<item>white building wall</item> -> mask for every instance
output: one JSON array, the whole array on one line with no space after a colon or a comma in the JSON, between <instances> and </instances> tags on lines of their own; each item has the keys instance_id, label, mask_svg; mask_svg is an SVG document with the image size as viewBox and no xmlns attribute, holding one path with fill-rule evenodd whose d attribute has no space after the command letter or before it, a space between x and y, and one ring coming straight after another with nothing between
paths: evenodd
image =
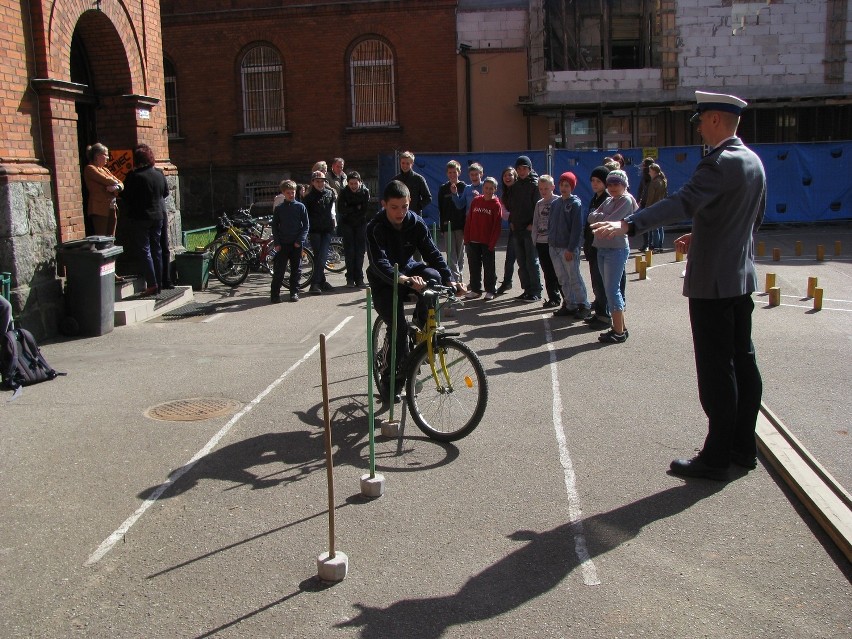
<instances>
[{"instance_id":1,"label":"white building wall","mask_svg":"<svg viewBox=\"0 0 852 639\"><path fill-rule=\"evenodd\" d=\"M728 3L726 7L718 0L679 0L676 19L680 45L678 87L676 91L663 91L660 69L573 71L549 73L546 103L585 102L593 103L645 101L691 100L696 89L735 93L748 99L798 97L828 95L849 95L852 87L852 10L847 19L845 78L842 84L824 84L825 73L827 4L825 0L784 0L770 4L765 2Z\"/></svg>"},{"instance_id":2,"label":"white building wall","mask_svg":"<svg viewBox=\"0 0 852 639\"><path fill-rule=\"evenodd\" d=\"M525 48L527 41L527 11L521 10L493 10L489 11L481 11L459 12L457 16L457 32L458 42L471 45L474 50Z\"/></svg>"}]
</instances>

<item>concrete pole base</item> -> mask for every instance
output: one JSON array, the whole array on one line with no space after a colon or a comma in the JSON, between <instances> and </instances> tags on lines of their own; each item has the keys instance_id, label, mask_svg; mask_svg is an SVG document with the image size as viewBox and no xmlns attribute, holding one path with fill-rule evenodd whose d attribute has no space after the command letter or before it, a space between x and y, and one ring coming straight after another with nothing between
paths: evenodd
<instances>
[{"instance_id":1,"label":"concrete pole base","mask_svg":"<svg viewBox=\"0 0 852 639\"><path fill-rule=\"evenodd\" d=\"M394 438L399 436L400 432L400 422L397 420L389 421L391 420L387 420L382 422L381 427L381 432L384 437Z\"/></svg>"},{"instance_id":2,"label":"concrete pole base","mask_svg":"<svg viewBox=\"0 0 852 639\"><path fill-rule=\"evenodd\" d=\"M318 576L322 581L331 582L340 582L346 577L348 570L348 558L346 554L336 550L335 557L330 557L328 552L322 553L317 559L317 564Z\"/></svg>"},{"instance_id":3,"label":"concrete pole base","mask_svg":"<svg viewBox=\"0 0 852 639\"><path fill-rule=\"evenodd\" d=\"M362 475L360 479L361 493L364 497L375 498L380 497L384 494L385 486L385 479L383 475L377 473L373 478L368 474Z\"/></svg>"}]
</instances>

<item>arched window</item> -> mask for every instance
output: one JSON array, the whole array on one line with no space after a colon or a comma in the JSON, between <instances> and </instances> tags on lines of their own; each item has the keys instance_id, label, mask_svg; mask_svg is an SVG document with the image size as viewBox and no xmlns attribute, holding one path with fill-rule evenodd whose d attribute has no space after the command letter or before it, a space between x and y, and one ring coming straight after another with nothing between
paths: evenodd
<instances>
[{"instance_id":1,"label":"arched window","mask_svg":"<svg viewBox=\"0 0 852 639\"><path fill-rule=\"evenodd\" d=\"M241 64L244 128L245 132L281 131L285 129L283 66L279 54L270 46L260 45L251 49L244 55Z\"/></svg>"},{"instance_id":2,"label":"arched window","mask_svg":"<svg viewBox=\"0 0 852 639\"><path fill-rule=\"evenodd\" d=\"M393 53L388 45L378 39L368 39L360 42L352 49L349 61L350 70L349 77L350 84L351 122L353 127L375 127L397 125L397 120L395 90L394 61Z\"/></svg>"},{"instance_id":3,"label":"arched window","mask_svg":"<svg viewBox=\"0 0 852 639\"><path fill-rule=\"evenodd\" d=\"M176 82L176 72L173 64L169 59L164 59L163 63L164 69L164 81L165 101L167 128L168 137L180 137L179 127L177 93Z\"/></svg>"}]
</instances>

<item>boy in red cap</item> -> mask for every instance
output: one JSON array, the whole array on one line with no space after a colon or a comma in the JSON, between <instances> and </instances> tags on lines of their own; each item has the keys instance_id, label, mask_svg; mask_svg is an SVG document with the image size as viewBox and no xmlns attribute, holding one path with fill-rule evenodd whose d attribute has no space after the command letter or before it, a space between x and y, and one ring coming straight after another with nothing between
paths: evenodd
<instances>
[{"instance_id":1,"label":"boy in red cap","mask_svg":"<svg viewBox=\"0 0 852 639\"><path fill-rule=\"evenodd\" d=\"M587 319L591 315L587 292L580 270L580 251L584 237L584 224L581 201L573 193L577 180L573 172L565 172L560 176L559 183L560 199L551 205L550 223L548 237L550 256L563 293L563 304L553 315L562 317L574 315L578 319Z\"/></svg>"}]
</instances>

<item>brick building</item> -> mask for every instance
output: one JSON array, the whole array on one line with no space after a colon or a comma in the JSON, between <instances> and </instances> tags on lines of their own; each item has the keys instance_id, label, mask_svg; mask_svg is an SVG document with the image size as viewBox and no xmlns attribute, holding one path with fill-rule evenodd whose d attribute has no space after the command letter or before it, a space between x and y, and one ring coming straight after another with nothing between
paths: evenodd
<instances>
[{"instance_id":1,"label":"brick building","mask_svg":"<svg viewBox=\"0 0 852 639\"><path fill-rule=\"evenodd\" d=\"M175 167L168 161L165 111L159 103L164 89L159 8L156 0L69 0L62 2L0 0L0 44L3 62L0 141L0 271L12 272L12 303L15 314L37 335L54 334L62 311L61 287L56 270L56 244L85 236L84 197L81 175L87 145L100 141L114 150L129 149L143 141L152 147L173 186L177 180ZM181 225L172 202L171 217L176 231Z\"/></svg>"},{"instance_id":2,"label":"brick building","mask_svg":"<svg viewBox=\"0 0 852 639\"><path fill-rule=\"evenodd\" d=\"M319 2L310 3L275 0L161 0L170 153L181 172L183 214L208 216L258 200L269 199L284 176L305 182L315 161L344 157L347 170L357 170L367 177L377 177L377 155L410 149L416 152L453 150L459 147L457 89L456 4L454 0Z\"/></svg>"}]
</instances>

